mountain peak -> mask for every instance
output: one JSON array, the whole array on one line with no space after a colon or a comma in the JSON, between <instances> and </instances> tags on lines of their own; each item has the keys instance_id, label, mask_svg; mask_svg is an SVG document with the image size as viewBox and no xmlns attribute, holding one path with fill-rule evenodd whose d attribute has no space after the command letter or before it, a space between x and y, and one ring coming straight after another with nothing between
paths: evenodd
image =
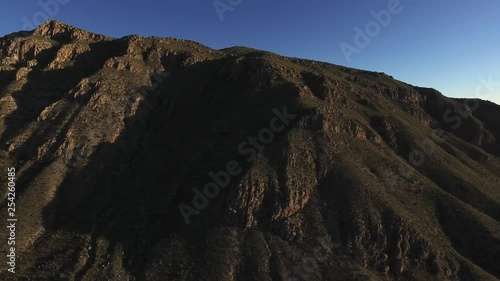
<instances>
[{"instance_id":1,"label":"mountain peak","mask_svg":"<svg viewBox=\"0 0 500 281\"><path fill-rule=\"evenodd\" d=\"M75 27L70 25L63 22L51 19L49 19L47 20L39 26L39 28L41 27L48 26L52 27L57 26L62 26L66 27L77 28Z\"/></svg>"},{"instance_id":2,"label":"mountain peak","mask_svg":"<svg viewBox=\"0 0 500 281\"><path fill-rule=\"evenodd\" d=\"M34 30L34 35L38 35L50 38L57 41L67 42L75 39L79 40L92 41L109 40L113 38L103 35L95 34L62 22L55 20L48 20L39 26Z\"/></svg>"}]
</instances>

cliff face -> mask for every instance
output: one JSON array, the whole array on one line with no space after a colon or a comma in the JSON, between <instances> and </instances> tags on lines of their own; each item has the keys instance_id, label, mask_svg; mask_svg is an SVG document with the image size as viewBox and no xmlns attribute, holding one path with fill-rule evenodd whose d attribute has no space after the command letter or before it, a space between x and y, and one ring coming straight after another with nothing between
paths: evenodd
<instances>
[{"instance_id":1,"label":"cliff face","mask_svg":"<svg viewBox=\"0 0 500 281\"><path fill-rule=\"evenodd\" d=\"M500 257L500 131L500 107L490 102L447 98L432 89L413 87L384 74L346 68L325 63L285 57L243 47L215 50L194 42L169 38L129 36L118 39L92 33L51 20L31 32L0 37L0 162L2 186L7 182L7 167L16 167L17 261L18 280L249 280L497 280L500 276L498 261ZM0 214L7 214L7 191L2 188ZM12 278L3 262L0 275ZM0 241L6 241L8 233L1 231Z\"/></svg>"}]
</instances>

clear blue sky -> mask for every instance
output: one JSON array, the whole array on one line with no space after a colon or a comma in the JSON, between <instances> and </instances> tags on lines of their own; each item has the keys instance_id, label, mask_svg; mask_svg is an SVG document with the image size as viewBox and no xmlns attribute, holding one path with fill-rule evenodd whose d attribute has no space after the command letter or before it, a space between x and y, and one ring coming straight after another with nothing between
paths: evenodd
<instances>
[{"instance_id":1,"label":"clear blue sky","mask_svg":"<svg viewBox=\"0 0 500 281\"><path fill-rule=\"evenodd\" d=\"M357 68L384 72L400 80L416 85L436 88L448 96L461 97L474 97L476 88L481 84L479 77L500 82L500 0L402 0L397 8L392 10L391 20L378 32L373 25L371 42L351 55L349 63L339 46L343 42L355 47L355 26L364 30L367 24L374 19L370 11L388 10L389 3L397 0L302 0L298 1L284 0L222 0L218 3L235 6L223 14L222 21L215 8L213 0L182 0L174 1L86 0L44 0L38 1L16 0L8 0L0 2L0 36L27 27L23 17L35 25L42 21L44 12L41 3L58 3L58 10L49 17L98 33L119 37L130 34L151 35L191 39L217 49L237 45L242 45L275 52L284 55L319 60ZM480 88L481 96L500 103L500 85L494 85L488 92L487 87Z\"/></svg>"}]
</instances>

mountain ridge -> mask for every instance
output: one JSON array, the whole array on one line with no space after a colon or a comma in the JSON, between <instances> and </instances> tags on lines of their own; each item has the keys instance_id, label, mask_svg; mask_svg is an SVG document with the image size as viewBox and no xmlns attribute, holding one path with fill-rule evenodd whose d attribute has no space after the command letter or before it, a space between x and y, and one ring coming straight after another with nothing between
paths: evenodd
<instances>
[{"instance_id":1,"label":"mountain ridge","mask_svg":"<svg viewBox=\"0 0 500 281\"><path fill-rule=\"evenodd\" d=\"M496 265L500 252L500 156L499 105L482 100L447 98L434 89L412 86L382 73L353 69L322 62L286 57L241 46L215 50L190 40L129 35L118 39L95 34L55 21L48 21L32 32L0 37L0 168L16 167L18 217L18 279L66 280L274 280L498 280L500 273ZM212 173L227 171L232 160L241 168L203 209L193 199L207 197L205 186L213 181ZM279 111L297 116L279 130L267 130ZM187 223L180 208L182 204L195 208ZM7 213L7 192L3 191L0 212ZM10 278L3 263L0 274ZM7 182L6 174L1 174L0 181ZM7 241L3 231L0 240Z\"/></svg>"},{"instance_id":2,"label":"mountain ridge","mask_svg":"<svg viewBox=\"0 0 500 281\"><path fill-rule=\"evenodd\" d=\"M32 31L23 31L11 33L4 36L7 37L31 34L32 33L43 36L48 35L50 39L55 34L61 34L65 30L70 33L72 33L71 36L76 38L79 36L73 33L81 34L85 34L88 36L92 36L106 40L113 39L118 39L107 35L90 32L76 27L72 25L53 19L49 19ZM235 52L237 55L239 49L246 49L248 52L253 51L264 52L257 49L243 46L234 46L220 49L219 51L225 51L229 53ZM210 48L206 45L192 40L184 39L179 39L171 37L156 37L158 38L171 39L189 42L199 45L203 47ZM304 58L288 57L291 59L296 59L309 61L322 64L336 65L336 64ZM144 38L139 35L133 34L124 36L119 39L138 38ZM484 102L490 102L497 105L494 101L477 98L464 98L467 99L478 99ZM366 72L379 73L387 76L384 72L368 71ZM345 66L341 66L350 69L355 69ZM157 36L151 36L147 38L154 38ZM267 52L279 55L272 52L266 51ZM360 69L356 69L362 71L367 71ZM391 78L394 76L387 75ZM463 98L454 98L457 99L465 99Z\"/></svg>"}]
</instances>

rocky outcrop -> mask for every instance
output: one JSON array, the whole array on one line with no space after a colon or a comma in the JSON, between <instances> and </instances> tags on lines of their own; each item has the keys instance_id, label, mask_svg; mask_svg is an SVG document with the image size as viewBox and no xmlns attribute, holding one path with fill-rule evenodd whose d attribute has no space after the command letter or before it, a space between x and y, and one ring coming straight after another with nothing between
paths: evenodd
<instances>
[{"instance_id":1,"label":"rocky outcrop","mask_svg":"<svg viewBox=\"0 0 500 281\"><path fill-rule=\"evenodd\" d=\"M65 64L70 64L75 61L76 57L86 52L90 51L90 46L86 43L75 43L71 44L66 44L62 46L57 51L57 53L53 61L47 66L52 69L63 69L65 66Z\"/></svg>"},{"instance_id":2,"label":"rocky outcrop","mask_svg":"<svg viewBox=\"0 0 500 281\"><path fill-rule=\"evenodd\" d=\"M89 32L69 25L58 21L52 20L48 20L34 30L33 34L44 37L63 43L68 43L75 40L80 41L88 42L92 42L107 41L112 40L112 38L104 35L100 35Z\"/></svg>"},{"instance_id":3,"label":"rocky outcrop","mask_svg":"<svg viewBox=\"0 0 500 281\"><path fill-rule=\"evenodd\" d=\"M45 50L49 49L54 45L51 41L46 39L38 40L30 40L25 37L16 37L11 39L1 40L0 47L0 57L9 58L13 62L8 64L16 63L20 61L26 61L32 60L39 54ZM6 64L5 60L2 64Z\"/></svg>"}]
</instances>

